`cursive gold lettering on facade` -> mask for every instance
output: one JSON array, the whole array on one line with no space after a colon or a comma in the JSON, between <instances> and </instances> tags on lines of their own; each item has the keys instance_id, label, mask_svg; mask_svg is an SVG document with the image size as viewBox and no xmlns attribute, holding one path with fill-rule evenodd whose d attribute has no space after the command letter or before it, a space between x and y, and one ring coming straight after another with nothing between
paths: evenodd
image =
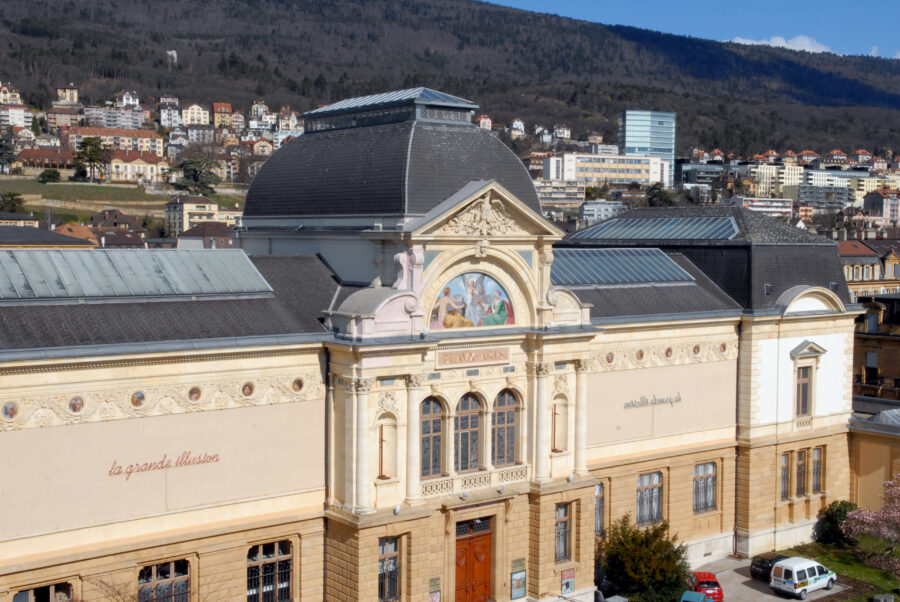
<instances>
[{"instance_id":1,"label":"cursive gold lettering on facade","mask_svg":"<svg viewBox=\"0 0 900 602\"><path fill-rule=\"evenodd\" d=\"M510 350L508 347L498 348L474 349L455 351L444 351L438 352L437 361L437 367L442 367L462 365L502 363L509 362L510 356Z\"/></svg>"},{"instance_id":2,"label":"cursive gold lettering on facade","mask_svg":"<svg viewBox=\"0 0 900 602\"><path fill-rule=\"evenodd\" d=\"M125 476L125 481L130 480L131 476L137 473L171 469L219 462L220 458L219 454L205 452L197 453L187 450L175 458L169 458L166 453L158 460L139 462L123 465L114 460L108 474L112 476Z\"/></svg>"}]
</instances>

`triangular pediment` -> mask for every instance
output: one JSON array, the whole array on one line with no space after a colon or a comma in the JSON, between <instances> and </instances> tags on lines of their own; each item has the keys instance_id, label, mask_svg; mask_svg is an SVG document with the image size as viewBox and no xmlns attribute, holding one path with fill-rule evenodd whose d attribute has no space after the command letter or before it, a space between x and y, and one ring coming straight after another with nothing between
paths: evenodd
<instances>
[{"instance_id":1,"label":"triangular pediment","mask_svg":"<svg viewBox=\"0 0 900 602\"><path fill-rule=\"evenodd\" d=\"M809 357L815 357L823 355L827 351L817 344L808 340L804 340L800 345L791 350L790 355L794 359Z\"/></svg>"},{"instance_id":2,"label":"triangular pediment","mask_svg":"<svg viewBox=\"0 0 900 602\"><path fill-rule=\"evenodd\" d=\"M541 237L552 239L561 239L564 233L538 214L495 181L469 183L418 221L412 229L414 237L430 239L451 238L455 240L514 239Z\"/></svg>"}]
</instances>

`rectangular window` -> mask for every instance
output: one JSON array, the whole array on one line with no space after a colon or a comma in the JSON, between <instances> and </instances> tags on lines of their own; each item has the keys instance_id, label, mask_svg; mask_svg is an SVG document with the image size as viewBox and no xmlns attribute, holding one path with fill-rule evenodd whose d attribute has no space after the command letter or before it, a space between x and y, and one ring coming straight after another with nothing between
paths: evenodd
<instances>
[{"instance_id":1,"label":"rectangular window","mask_svg":"<svg viewBox=\"0 0 900 602\"><path fill-rule=\"evenodd\" d=\"M797 451L796 462L796 496L802 496L806 494L807 454L805 450Z\"/></svg>"},{"instance_id":2,"label":"rectangular window","mask_svg":"<svg viewBox=\"0 0 900 602\"><path fill-rule=\"evenodd\" d=\"M789 489L790 485L789 479L790 475L790 453L783 453L781 457L781 499L785 500L789 499L790 495Z\"/></svg>"},{"instance_id":3,"label":"rectangular window","mask_svg":"<svg viewBox=\"0 0 900 602\"><path fill-rule=\"evenodd\" d=\"M693 495L693 505L695 513L706 512L716 509L716 462L709 462L700 464L694 466Z\"/></svg>"},{"instance_id":4,"label":"rectangular window","mask_svg":"<svg viewBox=\"0 0 900 602\"><path fill-rule=\"evenodd\" d=\"M637 476L637 491L636 524L641 525L648 524L662 519L662 472L654 472Z\"/></svg>"},{"instance_id":5,"label":"rectangular window","mask_svg":"<svg viewBox=\"0 0 900 602\"><path fill-rule=\"evenodd\" d=\"M570 504L557 504L555 515L556 520L555 527L555 561L569 560L571 556L570 551Z\"/></svg>"},{"instance_id":6,"label":"rectangular window","mask_svg":"<svg viewBox=\"0 0 900 602\"><path fill-rule=\"evenodd\" d=\"M603 525L605 496L604 484L595 485L595 535L602 535L604 531Z\"/></svg>"},{"instance_id":7,"label":"rectangular window","mask_svg":"<svg viewBox=\"0 0 900 602\"><path fill-rule=\"evenodd\" d=\"M185 559L174 561L156 564L143 567L139 573L138 580L138 602L190 602L190 587L189 562Z\"/></svg>"},{"instance_id":8,"label":"rectangular window","mask_svg":"<svg viewBox=\"0 0 900 602\"><path fill-rule=\"evenodd\" d=\"M387 537L379 539L378 581L378 590L379 602L384 602L400 600L400 565L399 542L397 537Z\"/></svg>"},{"instance_id":9,"label":"rectangular window","mask_svg":"<svg viewBox=\"0 0 900 602\"><path fill-rule=\"evenodd\" d=\"M58 602L69 601L73 599L72 586L68 583L58 583L52 585L40 587L29 590L20 591L12 598L13 602Z\"/></svg>"},{"instance_id":10,"label":"rectangular window","mask_svg":"<svg viewBox=\"0 0 900 602\"><path fill-rule=\"evenodd\" d=\"M292 567L291 542L287 540L252 546L249 550L247 557L247 602L291 602L291 579Z\"/></svg>"},{"instance_id":11,"label":"rectangular window","mask_svg":"<svg viewBox=\"0 0 900 602\"><path fill-rule=\"evenodd\" d=\"M812 493L822 493L822 468L824 457L824 448L818 447L813 449L812 454Z\"/></svg>"},{"instance_id":12,"label":"rectangular window","mask_svg":"<svg viewBox=\"0 0 900 602\"><path fill-rule=\"evenodd\" d=\"M808 366L797 367L797 376L796 381L797 385L796 406L796 410L797 416L808 416L810 412L810 378L811 368Z\"/></svg>"}]
</instances>

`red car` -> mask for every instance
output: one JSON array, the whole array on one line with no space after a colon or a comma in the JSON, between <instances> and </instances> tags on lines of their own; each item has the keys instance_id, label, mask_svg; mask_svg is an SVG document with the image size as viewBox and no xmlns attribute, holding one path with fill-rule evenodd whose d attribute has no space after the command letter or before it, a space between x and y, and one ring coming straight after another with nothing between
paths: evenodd
<instances>
[{"instance_id":1,"label":"red car","mask_svg":"<svg viewBox=\"0 0 900 602\"><path fill-rule=\"evenodd\" d=\"M714 574L709 572L693 572L688 580L688 586L691 591L703 593L716 602L722 602L724 599L723 591Z\"/></svg>"}]
</instances>

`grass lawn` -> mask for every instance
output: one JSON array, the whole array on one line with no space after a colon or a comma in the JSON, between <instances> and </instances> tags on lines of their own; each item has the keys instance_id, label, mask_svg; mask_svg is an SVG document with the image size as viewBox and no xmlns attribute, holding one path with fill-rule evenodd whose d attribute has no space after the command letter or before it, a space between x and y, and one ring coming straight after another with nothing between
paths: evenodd
<instances>
[{"instance_id":1,"label":"grass lawn","mask_svg":"<svg viewBox=\"0 0 900 602\"><path fill-rule=\"evenodd\" d=\"M33 180L0 180L0 191L7 192L16 192L22 194L39 194L44 198L65 201L91 200L106 201L160 201L167 200L167 196L147 194L139 188L128 188L86 184L42 184Z\"/></svg>"},{"instance_id":2,"label":"grass lawn","mask_svg":"<svg viewBox=\"0 0 900 602\"><path fill-rule=\"evenodd\" d=\"M828 544L810 543L785 550L780 553L790 556L799 556L813 559L839 574L838 583L842 575L875 586L876 590L850 599L861 601L871 599L872 594L881 593L892 593L894 589L900 586L900 579L887 572L866 566L858 555L858 548L852 547L840 547Z\"/></svg>"},{"instance_id":3,"label":"grass lawn","mask_svg":"<svg viewBox=\"0 0 900 602\"><path fill-rule=\"evenodd\" d=\"M238 206L243 207L244 203L244 199L239 197L219 193L215 193L209 197L220 206L233 207L237 204Z\"/></svg>"}]
</instances>

